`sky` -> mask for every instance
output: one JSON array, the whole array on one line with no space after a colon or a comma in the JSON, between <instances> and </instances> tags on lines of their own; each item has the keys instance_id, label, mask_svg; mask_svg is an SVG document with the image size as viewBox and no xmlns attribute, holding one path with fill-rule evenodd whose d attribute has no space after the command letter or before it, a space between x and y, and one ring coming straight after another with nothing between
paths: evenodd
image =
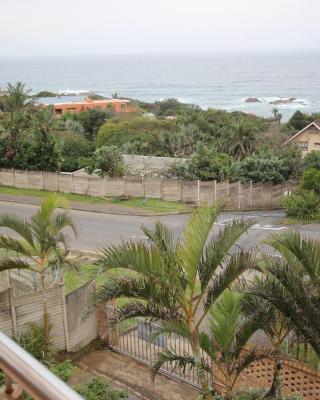
<instances>
[{"instance_id":1,"label":"sky","mask_svg":"<svg viewBox=\"0 0 320 400\"><path fill-rule=\"evenodd\" d=\"M320 0L0 0L0 52L1 56L34 55L120 54L135 53L161 53L230 51L299 50L320 50Z\"/></svg>"}]
</instances>

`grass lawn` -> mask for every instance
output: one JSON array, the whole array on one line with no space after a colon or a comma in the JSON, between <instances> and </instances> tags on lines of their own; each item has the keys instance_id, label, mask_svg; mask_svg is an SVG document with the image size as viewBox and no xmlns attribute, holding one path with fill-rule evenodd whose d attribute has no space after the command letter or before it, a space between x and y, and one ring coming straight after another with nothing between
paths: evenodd
<instances>
[{"instance_id":1,"label":"grass lawn","mask_svg":"<svg viewBox=\"0 0 320 400\"><path fill-rule=\"evenodd\" d=\"M5 186L0 186L0 193L17 196L27 196L45 198L53 192L45 191L46 190L27 189L17 188ZM105 204L107 201L99 197L90 196L68 193L61 193L62 196L71 201L75 201L98 204Z\"/></svg>"},{"instance_id":2,"label":"grass lawn","mask_svg":"<svg viewBox=\"0 0 320 400\"><path fill-rule=\"evenodd\" d=\"M148 210L154 212L175 212L173 211L182 212L186 212L190 211L190 207L183 203L179 202L167 201L158 199L146 198L136 198L128 199L124 200L119 198L113 198L109 200L114 204L117 204L130 207L136 207L142 209Z\"/></svg>"},{"instance_id":3,"label":"grass lawn","mask_svg":"<svg viewBox=\"0 0 320 400\"><path fill-rule=\"evenodd\" d=\"M176 212L187 212L191 210L186 204L179 202L168 201L157 199L135 198L128 199L112 198L105 199L101 197L88 196L84 195L68 193L61 193L61 195L70 201L82 202L92 204L107 204L109 203L134 208L147 210L151 212L161 213ZM27 196L44 198L53 192L43 190L29 189L16 188L5 186L0 186L0 193L15 196Z\"/></svg>"}]
</instances>

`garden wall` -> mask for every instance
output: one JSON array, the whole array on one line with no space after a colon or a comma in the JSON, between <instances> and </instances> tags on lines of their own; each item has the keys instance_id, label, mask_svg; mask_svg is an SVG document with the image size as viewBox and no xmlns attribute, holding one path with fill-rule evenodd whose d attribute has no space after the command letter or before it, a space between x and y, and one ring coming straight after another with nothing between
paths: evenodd
<instances>
[{"instance_id":1,"label":"garden wall","mask_svg":"<svg viewBox=\"0 0 320 400\"><path fill-rule=\"evenodd\" d=\"M129 176L121 178L113 178L67 173L57 173L34 171L8 170L0 169L0 184L19 188L36 189L69 193L83 194L93 196L115 197L120 196L153 198L171 201L179 201L196 204L204 203L213 204L219 201L225 202L230 209L257 209L276 208L281 206L283 196L287 191L295 189L288 181L278 185L264 184L218 182L184 181L164 179L160 177L147 178L139 176Z\"/></svg>"},{"instance_id":2,"label":"garden wall","mask_svg":"<svg viewBox=\"0 0 320 400\"><path fill-rule=\"evenodd\" d=\"M47 290L49 321L51 327L50 334L50 339L53 349L73 351L85 346L97 337L97 313L92 301L93 294L95 289L93 284L89 283L77 289L66 296L64 292L64 285L59 284L52 287ZM0 330L11 337L18 337L30 329L30 322L40 326L43 321L43 291L35 291L24 294L16 294L12 287L0 292Z\"/></svg>"}]
</instances>

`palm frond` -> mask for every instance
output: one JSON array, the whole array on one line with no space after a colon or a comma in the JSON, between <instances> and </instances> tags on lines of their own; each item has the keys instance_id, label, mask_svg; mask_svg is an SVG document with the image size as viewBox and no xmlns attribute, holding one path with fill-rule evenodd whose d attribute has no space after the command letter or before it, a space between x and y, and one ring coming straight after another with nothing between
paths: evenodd
<instances>
[{"instance_id":1,"label":"palm frond","mask_svg":"<svg viewBox=\"0 0 320 400\"><path fill-rule=\"evenodd\" d=\"M126 320L133 318L141 317L150 318L157 320L179 320L180 316L177 309L171 309L163 307L158 304L153 303L149 303L139 300L128 300L125 304L121 306L116 308L109 320L110 324L113 325Z\"/></svg>"},{"instance_id":2,"label":"palm frond","mask_svg":"<svg viewBox=\"0 0 320 400\"><path fill-rule=\"evenodd\" d=\"M26 261L20 258L14 257L1 257L0 260L0 272L13 269L32 269L31 265Z\"/></svg>"},{"instance_id":3,"label":"palm frond","mask_svg":"<svg viewBox=\"0 0 320 400\"><path fill-rule=\"evenodd\" d=\"M201 259L209 235L217 216L218 209L204 205L198 209L191 215L183 232L183 243L179 250L179 256L181 259L190 285L193 286L195 281L198 270L198 265Z\"/></svg>"},{"instance_id":4,"label":"palm frond","mask_svg":"<svg viewBox=\"0 0 320 400\"><path fill-rule=\"evenodd\" d=\"M163 364L168 363L173 364L172 373L178 367L182 369L183 373L184 373L187 367L194 368L195 366L195 361L192 355L188 355L182 356L170 351L167 349L158 353L154 362L151 368L151 376L153 383L156 376L159 371L163 365Z\"/></svg>"},{"instance_id":5,"label":"palm frond","mask_svg":"<svg viewBox=\"0 0 320 400\"><path fill-rule=\"evenodd\" d=\"M299 232L291 231L277 235L273 235L272 239L265 242L279 252L289 265L295 264L298 262L302 269L313 279L319 279L320 273L320 242L306 237L301 236Z\"/></svg>"},{"instance_id":6,"label":"palm frond","mask_svg":"<svg viewBox=\"0 0 320 400\"><path fill-rule=\"evenodd\" d=\"M33 248L29 247L28 248L28 243L26 243L21 240L15 239L9 236L4 235L0 235L0 248L5 249L5 250L17 253L17 255L21 256L22 255L26 257L32 257L34 254Z\"/></svg>"},{"instance_id":7,"label":"palm frond","mask_svg":"<svg viewBox=\"0 0 320 400\"><path fill-rule=\"evenodd\" d=\"M176 248L176 241L175 243L173 232L166 227L165 225L158 221L157 220L154 226L154 229L150 229L144 226L141 228L144 233L153 244L158 248L160 252L167 254L170 253L175 252Z\"/></svg>"},{"instance_id":8,"label":"palm frond","mask_svg":"<svg viewBox=\"0 0 320 400\"><path fill-rule=\"evenodd\" d=\"M52 225L55 232L60 233L58 232L65 228L70 228L75 236L77 236L77 230L69 211L63 211L65 212L60 212L54 215L52 219Z\"/></svg>"},{"instance_id":9,"label":"palm frond","mask_svg":"<svg viewBox=\"0 0 320 400\"><path fill-rule=\"evenodd\" d=\"M123 268L147 275L155 275L164 276L165 274L163 259L156 248L151 248L144 242L138 242L128 241L116 246L110 246L104 249L101 256L97 262L97 265L102 267L103 270L107 270L115 268Z\"/></svg>"},{"instance_id":10,"label":"palm frond","mask_svg":"<svg viewBox=\"0 0 320 400\"><path fill-rule=\"evenodd\" d=\"M13 214L3 213L5 214L0 214L0 227L5 227L10 229L19 234L24 240L28 242L30 246L34 246L32 231L29 221L14 214Z\"/></svg>"},{"instance_id":11,"label":"palm frond","mask_svg":"<svg viewBox=\"0 0 320 400\"><path fill-rule=\"evenodd\" d=\"M254 221L250 220L244 220L240 221L235 221L228 225L213 238L206 247L200 262L198 271L202 289L206 288L217 269L221 265L223 261L229 254L230 249L231 249L242 235L253 225Z\"/></svg>"},{"instance_id":12,"label":"palm frond","mask_svg":"<svg viewBox=\"0 0 320 400\"><path fill-rule=\"evenodd\" d=\"M215 302L225 289L229 288L235 280L239 278L245 271L250 270L255 268L256 264L256 259L255 254L251 251L242 250L237 253L232 255L227 262L223 267L222 271L214 277L211 284L209 285L207 297L205 304L205 308L209 309L214 302Z\"/></svg>"}]
</instances>

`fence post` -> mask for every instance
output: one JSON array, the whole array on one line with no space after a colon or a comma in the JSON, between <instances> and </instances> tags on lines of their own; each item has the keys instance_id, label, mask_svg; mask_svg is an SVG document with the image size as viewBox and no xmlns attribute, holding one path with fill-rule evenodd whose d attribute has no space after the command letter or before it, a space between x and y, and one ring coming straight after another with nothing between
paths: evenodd
<instances>
[{"instance_id":1,"label":"fence post","mask_svg":"<svg viewBox=\"0 0 320 400\"><path fill-rule=\"evenodd\" d=\"M89 189L89 178L87 175L86 188L86 195L88 195Z\"/></svg>"},{"instance_id":2,"label":"fence post","mask_svg":"<svg viewBox=\"0 0 320 400\"><path fill-rule=\"evenodd\" d=\"M260 201L260 207L262 210L263 206L263 193L264 185L262 182L261 186Z\"/></svg>"},{"instance_id":3,"label":"fence post","mask_svg":"<svg viewBox=\"0 0 320 400\"><path fill-rule=\"evenodd\" d=\"M43 171L41 171L41 178L42 190L44 190L44 180Z\"/></svg>"},{"instance_id":4,"label":"fence post","mask_svg":"<svg viewBox=\"0 0 320 400\"><path fill-rule=\"evenodd\" d=\"M74 184L73 179L73 175L71 172L71 193L74 193Z\"/></svg>"},{"instance_id":5,"label":"fence post","mask_svg":"<svg viewBox=\"0 0 320 400\"><path fill-rule=\"evenodd\" d=\"M214 182L214 203L216 206L217 200L217 180L214 180L213 184Z\"/></svg>"},{"instance_id":6,"label":"fence post","mask_svg":"<svg viewBox=\"0 0 320 400\"><path fill-rule=\"evenodd\" d=\"M126 178L127 177L123 176L123 196L126 196Z\"/></svg>"},{"instance_id":7,"label":"fence post","mask_svg":"<svg viewBox=\"0 0 320 400\"><path fill-rule=\"evenodd\" d=\"M15 187L15 173L14 168L12 168L13 182L13 187Z\"/></svg>"},{"instance_id":8,"label":"fence post","mask_svg":"<svg viewBox=\"0 0 320 400\"><path fill-rule=\"evenodd\" d=\"M199 207L200 205L200 180L197 180L197 203Z\"/></svg>"},{"instance_id":9,"label":"fence post","mask_svg":"<svg viewBox=\"0 0 320 400\"><path fill-rule=\"evenodd\" d=\"M240 211L241 207L241 191L242 193L241 189L242 189L241 185L241 181L239 181L238 184L238 208Z\"/></svg>"},{"instance_id":10,"label":"fence post","mask_svg":"<svg viewBox=\"0 0 320 400\"><path fill-rule=\"evenodd\" d=\"M13 336L16 337L18 336L18 328L16 310L15 306L13 289L11 286L8 290L9 290L9 297L11 316L12 326Z\"/></svg>"},{"instance_id":11,"label":"fence post","mask_svg":"<svg viewBox=\"0 0 320 400\"><path fill-rule=\"evenodd\" d=\"M105 196L108 197L108 178L109 177L105 176Z\"/></svg>"},{"instance_id":12,"label":"fence post","mask_svg":"<svg viewBox=\"0 0 320 400\"><path fill-rule=\"evenodd\" d=\"M26 170L27 182L27 189L29 189L29 177L28 170Z\"/></svg>"},{"instance_id":13,"label":"fence post","mask_svg":"<svg viewBox=\"0 0 320 400\"><path fill-rule=\"evenodd\" d=\"M144 176L141 176L141 180L143 191L143 198L145 198L146 197L145 184Z\"/></svg>"},{"instance_id":14,"label":"fence post","mask_svg":"<svg viewBox=\"0 0 320 400\"><path fill-rule=\"evenodd\" d=\"M164 198L163 197L163 178L161 175L160 180L160 199Z\"/></svg>"},{"instance_id":15,"label":"fence post","mask_svg":"<svg viewBox=\"0 0 320 400\"><path fill-rule=\"evenodd\" d=\"M251 179L250 184L250 208L252 208L253 204L253 183Z\"/></svg>"},{"instance_id":16,"label":"fence post","mask_svg":"<svg viewBox=\"0 0 320 400\"><path fill-rule=\"evenodd\" d=\"M178 181L180 182L180 200L182 203L182 197L183 199L182 192L182 180Z\"/></svg>"},{"instance_id":17,"label":"fence post","mask_svg":"<svg viewBox=\"0 0 320 400\"><path fill-rule=\"evenodd\" d=\"M227 187L226 185L227 193L227 199L229 203L230 198L229 200L230 194L229 180L227 180L226 183Z\"/></svg>"},{"instance_id":18,"label":"fence post","mask_svg":"<svg viewBox=\"0 0 320 400\"><path fill-rule=\"evenodd\" d=\"M68 351L72 350L70 348L69 338L68 325L67 312L65 296L65 289L64 282L60 287L60 295L62 304L63 314L63 318L64 330L65 338L66 350Z\"/></svg>"}]
</instances>

